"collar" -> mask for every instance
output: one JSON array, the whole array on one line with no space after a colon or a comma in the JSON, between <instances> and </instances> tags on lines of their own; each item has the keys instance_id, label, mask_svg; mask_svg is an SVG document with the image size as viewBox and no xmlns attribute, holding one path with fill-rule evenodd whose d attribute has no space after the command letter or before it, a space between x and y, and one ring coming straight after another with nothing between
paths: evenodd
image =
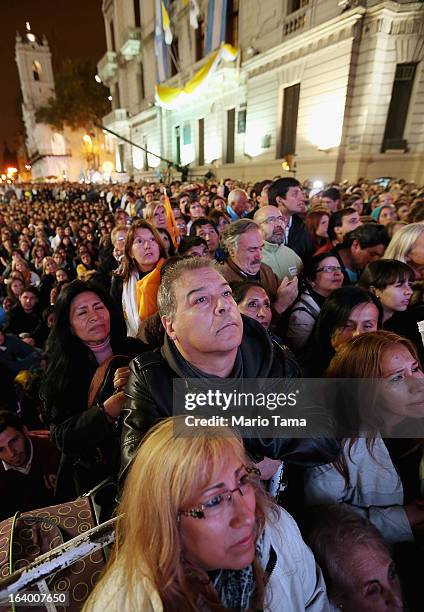
<instances>
[{"instance_id":1,"label":"collar","mask_svg":"<svg viewBox=\"0 0 424 612\"><path fill-rule=\"evenodd\" d=\"M239 216L230 205L227 205L227 211L232 221L235 221L248 215L248 211L245 211L242 216L242 217Z\"/></svg>"},{"instance_id":2,"label":"collar","mask_svg":"<svg viewBox=\"0 0 424 612\"><path fill-rule=\"evenodd\" d=\"M260 279L260 271L255 275L251 275L242 270L229 256L226 263L229 267L243 278L249 280L256 280L256 281Z\"/></svg>"},{"instance_id":3,"label":"collar","mask_svg":"<svg viewBox=\"0 0 424 612\"><path fill-rule=\"evenodd\" d=\"M26 439L30 447L30 456L28 461L26 465L22 467L16 467L7 463L8 462L2 461L2 463L5 471L14 470L19 472L25 475L28 475L31 468L32 461L33 457L33 445L31 439L27 436L26 435Z\"/></svg>"}]
</instances>

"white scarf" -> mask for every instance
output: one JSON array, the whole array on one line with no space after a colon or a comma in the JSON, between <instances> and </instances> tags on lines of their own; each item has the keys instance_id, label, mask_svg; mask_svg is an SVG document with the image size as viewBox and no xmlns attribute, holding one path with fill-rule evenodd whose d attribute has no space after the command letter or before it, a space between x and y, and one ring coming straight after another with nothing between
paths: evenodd
<instances>
[{"instance_id":1,"label":"white scarf","mask_svg":"<svg viewBox=\"0 0 424 612\"><path fill-rule=\"evenodd\" d=\"M122 300L122 306L127 328L127 336L132 337L136 337L137 335L140 322L137 300L137 293L136 284L138 280L138 276L137 272L133 271L128 281L123 283Z\"/></svg>"}]
</instances>

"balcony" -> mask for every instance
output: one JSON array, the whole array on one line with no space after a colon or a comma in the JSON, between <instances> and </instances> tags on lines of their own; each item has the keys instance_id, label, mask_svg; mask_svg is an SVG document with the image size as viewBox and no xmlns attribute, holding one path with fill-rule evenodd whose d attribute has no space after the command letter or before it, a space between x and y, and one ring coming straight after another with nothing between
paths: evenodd
<instances>
[{"instance_id":1,"label":"balcony","mask_svg":"<svg viewBox=\"0 0 424 612\"><path fill-rule=\"evenodd\" d=\"M284 38L286 38L294 33L298 33L305 29L308 22L310 13L310 9L306 3L303 7L289 14L285 19L283 25L283 34Z\"/></svg>"},{"instance_id":2,"label":"balcony","mask_svg":"<svg viewBox=\"0 0 424 612\"><path fill-rule=\"evenodd\" d=\"M128 127L128 113L126 109L122 108L117 108L119 109L115 109L105 116L103 118L103 125L108 128L114 131L119 131L124 129Z\"/></svg>"},{"instance_id":3,"label":"balcony","mask_svg":"<svg viewBox=\"0 0 424 612\"><path fill-rule=\"evenodd\" d=\"M141 33L140 28L128 28L125 33L123 37L124 42L121 47L120 52L123 58L127 61L131 61L134 57L138 56L141 50Z\"/></svg>"},{"instance_id":4,"label":"balcony","mask_svg":"<svg viewBox=\"0 0 424 612\"><path fill-rule=\"evenodd\" d=\"M117 60L117 56L116 52L112 51L107 51L100 60L97 65L98 74L103 83L108 84L113 78L117 70L118 66Z\"/></svg>"}]
</instances>

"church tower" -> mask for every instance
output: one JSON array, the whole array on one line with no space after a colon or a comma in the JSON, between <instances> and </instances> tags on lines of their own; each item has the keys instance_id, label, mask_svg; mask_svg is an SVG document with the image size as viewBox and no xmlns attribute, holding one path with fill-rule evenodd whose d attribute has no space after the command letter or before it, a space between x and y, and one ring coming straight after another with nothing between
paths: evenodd
<instances>
[{"instance_id":1,"label":"church tower","mask_svg":"<svg viewBox=\"0 0 424 612\"><path fill-rule=\"evenodd\" d=\"M42 177L46 178L50 175L61 177L66 174L67 156L65 141L62 134L53 131L50 126L36 122L35 115L36 110L48 104L49 99L55 95L51 55L48 43L44 35L42 39L32 32L29 22L26 22L26 31L22 37L17 31L15 49L15 59L17 64L23 101L22 106L23 117L26 131L26 144L34 178Z\"/></svg>"}]
</instances>

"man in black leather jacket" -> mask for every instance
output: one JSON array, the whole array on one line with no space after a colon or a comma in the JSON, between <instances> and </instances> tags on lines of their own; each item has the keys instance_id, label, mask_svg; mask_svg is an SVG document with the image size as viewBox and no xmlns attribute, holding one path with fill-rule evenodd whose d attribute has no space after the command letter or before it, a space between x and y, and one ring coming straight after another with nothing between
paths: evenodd
<instances>
[{"instance_id":1,"label":"man in black leather jacket","mask_svg":"<svg viewBox=\"0 0 424 612\"><path fill-rule=\"evenodd\" d=\"M231 289L212 261L202 258L187 258L171 264L163 274L158 296L159 311L166 333L163 347L159 350L143 353L130 363L131 374L126 388L127 402L122 414L121 467L121 477L124 475L142 438L157 421L173 415L173 378L200 378L205 385L208 378L294 378L300 375L299 367L291 354L274 345L271 339L261 325L246 316L242 318L232 297ZM337 441L324 438L318 439L265 439L257 438L244 440L248 452L258 460L267 457L305 465L312 465L328 463L334 460L339 450Z\"/></svg>"}]
</instances>

